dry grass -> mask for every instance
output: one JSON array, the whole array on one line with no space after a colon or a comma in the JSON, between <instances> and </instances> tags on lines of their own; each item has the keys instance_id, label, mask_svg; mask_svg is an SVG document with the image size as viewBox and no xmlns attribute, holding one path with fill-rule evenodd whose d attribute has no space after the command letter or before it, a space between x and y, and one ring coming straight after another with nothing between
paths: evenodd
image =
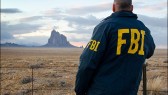
<instances>
[{"instance_id":1,"label":"dry grass","mask_svg":"<svg viewBox=\"0 0 168 95\"><path fill-rule=\"evenodd\" d=\"M2 74L1 79L2 87L1 91L1 95L9 94L10 95L31 95L32 93L32 81L33 81L34 91L33 90L34 95L74 95L74 85L75 77L78 66L79 61L79 57L82 51L82 49L64 49L44 48L2 48L1 53L1 65L2 67L1 72ZM32 73L32 67L33 69L33 80L32 79L31 81Z\"/></svg>"},{"instance_id":2,"label":"dry grass","mask_svg":"<svg viewBox=\"0 0 168 95\"><path fill-rule=\"evenodd\" d=\"M164 81L163 83L163 78L158 76L159 77L157 77L153 79L148 80L148 81L147 85L148 83L147 87L148 85L147 89L149 90L148 95L163 95L159 93L161 92L159 91L165 91L163 89Z\"/></svg>"},{"instance_id":3,"label":"dry grass","mask_svg":"<svg viewBox=\"0 0 168 95\"><path fill-rule=\"evenodd\" d=\"M2 65L1 74L1 85L2 83L1 90L1 95L31 95L32 93L32 81L33 83L33 88L34 86L33 94L36 95L75 95L74 90L74 88L75 78L78 66L79 61L79 57L82 51L82 49L70 49L66 48L66 49L44 48L2 48L1 51L1 67ZM148 60L149 65L148 65L147 69L148 83L148 90L155 90L152 92L148 92L152 95L156 95L152 93L157 93L157 95L159 95L156 91L160 91L161 90L166 91L167 73L167 69L164 67L156 67L159 66L167 66L168 64L163 61L167 60L167 56L165 50L157 50L154 56ZM32 67L33 69L33 80L31 80L32 74ZM140 90L142 90L142 84L141 82ZM140 91L138 95L142 94ZM165 95L165 92L162 94L161 95ZM25 82L26 79L26 84Z\"/></svg>"}]
</instances>

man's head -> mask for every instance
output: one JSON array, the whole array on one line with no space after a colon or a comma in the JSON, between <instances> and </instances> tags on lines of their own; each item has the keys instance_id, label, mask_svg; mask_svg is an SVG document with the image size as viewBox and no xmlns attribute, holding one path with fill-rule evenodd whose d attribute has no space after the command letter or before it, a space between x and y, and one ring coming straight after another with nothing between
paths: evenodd
<instances>
[{"instance_id":1,"label":"man's head","mask_svg":"<svg viewBox=\"0 0 168 95\"><path fill-rule=\"evenodd\" d=\"M127 11L131 11L132 13L133 9L132 0L114 0L113 7L113 12L122 11L123 10Z\"/></svg>"}]
</instances>

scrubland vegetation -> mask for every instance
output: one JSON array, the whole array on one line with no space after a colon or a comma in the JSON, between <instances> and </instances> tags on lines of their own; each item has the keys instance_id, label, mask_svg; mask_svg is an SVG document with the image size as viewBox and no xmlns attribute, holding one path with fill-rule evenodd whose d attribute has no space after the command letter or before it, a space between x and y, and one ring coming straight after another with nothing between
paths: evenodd
<instances>
[{"instance_id":1,"label":"scrubland vegetation","mask_svg":"<svg viewBox=\"0 0 168 95\"><path fill-rule=\"evenodd\" d=\"M74 86L76 73L78 68L79 61L79 57L82 51L82 49L78 48L71 49L65 48L65 49L43 48L1 48L1 95L56 95L75 95L74 90ZM166 95L167 93L167 68L166 66L168 65L167 58L167 51L165 50L158 50L154 53L156 54L151 58L147 60L148 64L147 69L147 82L148 95ZM142 82L141 85L139 89L139 94L137 95L142 95Z\"/></svg>"}]
</instances>

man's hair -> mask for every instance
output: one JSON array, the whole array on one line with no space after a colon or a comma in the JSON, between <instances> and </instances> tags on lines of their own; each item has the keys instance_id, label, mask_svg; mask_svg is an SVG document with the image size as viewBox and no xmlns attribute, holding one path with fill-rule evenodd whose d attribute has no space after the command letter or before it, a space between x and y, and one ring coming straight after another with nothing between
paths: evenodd
<instances>
[{"instance_id":1,"label":"man's hair","mask_svg":"<svg viewBox=\"0 0 168 95\"><path fill-rule=\"evenodd\" d=\"M132 0L114 0L115 3L119 5L119 9L122 10L122 9L126 9L130 8L130 7L132 4Z\"/></svg>"}]
</instances>

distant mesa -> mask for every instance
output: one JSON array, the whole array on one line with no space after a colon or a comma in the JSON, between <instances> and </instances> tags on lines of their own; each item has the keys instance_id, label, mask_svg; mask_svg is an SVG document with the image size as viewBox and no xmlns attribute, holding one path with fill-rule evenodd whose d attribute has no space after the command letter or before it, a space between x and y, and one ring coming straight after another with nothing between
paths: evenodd
<instances>
[{"instance_id":1,"label":"distant mesa","mask_svg":"<svg viewBox=\"0 0 168 95\"><path fill-rule=\"evenodd\" d=\"M48 43L42 47L68 47L66 48L77 47L72 45L69 43L69 40L68 42L66 36L62 35L64 34L61 34L58 32L54 30L52 30L50 38L48 39Z\"/></svg>"}]
</instances>

